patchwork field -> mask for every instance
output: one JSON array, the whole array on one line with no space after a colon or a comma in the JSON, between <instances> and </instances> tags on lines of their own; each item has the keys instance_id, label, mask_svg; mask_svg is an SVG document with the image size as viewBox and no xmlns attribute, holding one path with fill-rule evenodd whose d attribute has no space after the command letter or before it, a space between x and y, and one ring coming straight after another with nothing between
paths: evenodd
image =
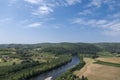
<instances>
[{"instance_id":1,"label":"patchwork field","mask_svg":"<svg viewBox=\"0 0 120 80\"><path fill-rule=\"evenodd\" d=\"M83 75L89 79L87 80L119 80L120 78L120 67L115 67L106 65L96 64L92 63L95 62L94 60L89 58L85 58L86 64L84 68L83 68L79 71L75 71L74 74L80 77L84 76ZM119 63L118 59L119 61L119 58L114 59L113 57L113 61L112 61L112 57L111 59L109 58L101 58L101 60L99 57L99 60L108 61L108 59L110 59L110 63L111 62L115 62L115 61Z\"/></svg>"}]
</instances>

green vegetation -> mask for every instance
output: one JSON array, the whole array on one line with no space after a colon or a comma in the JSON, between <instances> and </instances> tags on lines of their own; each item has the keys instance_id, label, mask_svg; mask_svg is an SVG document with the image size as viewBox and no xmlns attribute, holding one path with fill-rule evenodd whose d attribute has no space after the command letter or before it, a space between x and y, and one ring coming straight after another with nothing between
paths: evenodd
<instances>
[{"instance_id":1,"label":"green vegetation","mask_svg":"<svg viewBox=\"0 0 120 80\"><path fill-rule=\"evenodd\" d=\"M91 57L95 58L100 56L101 57L112 57L114 56L119 57L120 55L120 43L42 43L40 44L6 44L0 45L0 80L24 80L28 78L32 77L39 74L53 69L65 64L71 60L71 55L79 55L85 57ZM82 58L80 58L80 63L75 67L71 69L58 78L58 80L62 79L69 80L82 80L80 79L74 75L73 76L73 71L79 69L83 67L85 63L82 59L81 61ZM95 63L97 63L107 65L115 66L119 67L119 64L104 62L99 61ZM83 77L84 80L88 78Z\"/></svg>"},{"instance_id":2,"label":"green vegetation","mask_svg":"<svg viewBox=\"0 0 120 80\"><path fill-rule=\"evenodd\" d=\"M25 79L41 73L45 72L58 67L66 63L71 60L71 56L69 55L57 55L58 58L55 59L51 59L49 62L45 63L41 63L41 64L38 62L34 62L25 64L25 63L17 65L9 66L0 67L0 73L1 71L0 76L0 80L24 80Z\"/></svg>"},{"instance_id":3,"label":"green vegetation","mask_svg":"<svg viewBox=\"0 0 120 80\"><path fill-rule=\"evenodd\" d=\"M118 53L119 55L120 51L120 43L96 43L95 45L100 48L101 48L102 51L113 53Z\"/></svg>"},{"instance_id":4,"label":"green vegetation","mask_svg":"<svg viewBox=\"0 0 120 80\"><path fill-rule=\"evenodd\" d=\"M107 62L101 61L97 60L99 61L93 62L96 64L100 64L110 66L116 67L120 67L120 64L116 63Z\"/></svg>"},{"instance_id":5,"label":"green vegetation","mask_svg":"<svg viewBox=\"0 0 120 80\"><path fill-rule=\"evenodd\" d=\"M112 54L109 52L98 52L97 55L99 55L101 57L114 57L118 54L116 53Z\"/></svg>"},{"instance_id":6,"label":"green vegetation","mask_svg":"<svg viewBox=\"0 0 120 80\"><path fill-rule=\"evenodd\" d=\"M57 80L87 80L86 76L84 79L84 75L81 79L73 74L74 71L77 70L81 69L85 64L85 62L84 62L82 57L80 57L80 63L73 68L72 68L66 72L56 79Z\"/></svg>"},{"instance_id":7,"label":"green vegetation","mask_svg":"<svg viewBox=\"0 0 120 80\"><path fill-rule=\"evenodd\" d=\"M50 52L44 52L40 49L42 48L35 48L37 47L29 48L21 48L17 47L13 48L8 47L10 48L1 48L0 51L0 80L24 80L31 77L39 74L53 69L63 65L70 61L71 59L71 54L62 54L64 53L59 54Z\"/></svg>"}]
</instances>

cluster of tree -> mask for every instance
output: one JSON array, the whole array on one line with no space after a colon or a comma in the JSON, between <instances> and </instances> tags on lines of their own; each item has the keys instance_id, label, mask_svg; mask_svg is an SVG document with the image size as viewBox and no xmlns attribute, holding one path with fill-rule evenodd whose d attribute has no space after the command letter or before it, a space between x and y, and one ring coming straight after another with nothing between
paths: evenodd
<instances>
[{"instance_id":1,"label":"cluster of tree","mask_svg":"<svg viewBox=\"0 0 120 80\"><path fill-rule=\"evenodd\" d=\"M0 80L26 80L26 79L39 74L53 69L61 66L65 64L71 60L71 55L63 54L65 55L57 55L58 58L51 59L48 63L41 63L41 64L37 62L35 63L34 61L33 63L21 64L9 66L0 67L0 73L1 71L0 76Z\"/></svg>"},{"instance_id":2,"label":"cluster of tree","mask_svg":"<svg viewBox=\"0 0 120 80\"><path fill-rule=\"evenodd\" d=\"M100 51L100 48L99 48L92 44L78 43L74 44L76 43L61 43L57 44L52 44L52 46L50 46L42 47L42 50L40 51L46 52L59 53L70 53L75 54L80 53L84 53L87 54L85 53L90 54L94 54Z\"/></svg>"},{"instance_id":3,"label":"cluster of tree","mask_svg":"<svg viewBox=\"0 0 120 80\"><path fill-rule=\"evenodd\" d=\"M87 77L82 76L81 79L82 80L88 80Z\"/></svg>"},{"instance_id":4,"label":"cluster of tree","mask_svg":"<svg viewBox=\"0 0 120 80\"><path fill-rule=\"evenodd\" d=\"M40 65L39 62L32 62L34 63L29 63L19 64L7 66L1 66L0 69L0 77L11 74L11 73L15 73L21 70L31 67L38 65Z\"/></svg>"},{"instance_id":5,"label":"cluster of tree","mask_svg":"<svg viewBox=\"0 0 120 80\"><path fill-rule=\"evenodd\" d=\"M120 64L118 63L106 62L98 60L95 62L93 63L99 64L111 66L116 67L120 67Z\"/></svg>"},{"instance_id":6,"label":"cluster of tree","mask_svg":"<svg viewBox=\"0 0 120 80\"><path fill-rule=\"evenodd\" d=\"M48 52L56 54L63 54L71 52L70 51L62 47L48 47L44 48L40 51L43 52Z\"/></svg>"},{"instance_id":7,"label":"cluster of tree","mask_svg":"<svg viewBox=\"0 0 120 80\"><path fill-rule=\"evenodd\" d=\"M100 48L104 51L106 51L112 53L116 53L120 54L120 43L95 43L97 44L93 44Z\"/></svg>"}]
</instances>

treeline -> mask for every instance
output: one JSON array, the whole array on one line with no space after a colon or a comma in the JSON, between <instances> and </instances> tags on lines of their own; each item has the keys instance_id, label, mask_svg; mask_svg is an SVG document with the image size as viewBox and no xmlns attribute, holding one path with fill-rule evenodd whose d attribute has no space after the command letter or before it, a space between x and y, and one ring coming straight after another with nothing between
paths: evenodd
<instances>
[{"instance_id":1,"label":"treeline","mask_svg":"<svg viewBox=\"0 0 120 80\"><path fill-rule=\"evenodd\" d=\"M120 43L96 43L95 45L100 48L101 48L102 51L104 51L112 53L116 53L120 54Z\"/></svg>"},{"instance_id":2,"label":"treeline","mask_svg":"<svg viewBox=\"0 0 120 80\"><path fill-rule=\"evenodd\" d=\"M60 54L64 53L68 53L75 54L79 53L90 54L94 54L100 51L101 51L101 49L91 44L87 44L83 43L79 44L78 42L78 44L68 43L63 43L54 45L52 43L52 46L48 46L44 47L41 48L41 51L46 52L58 53L62 53Z\"/></svg>"},{"instance_id":3,"label":"treeline","mask_svg":"<svg viewBox=\"0 0 120 80\"><path fill-rule=\"evenodd\" d=\"M6 74L6 76L12 73L15 73L21 70L31 67L38 65L40 65L40 63L39 62L35 62L35 61L31 63L17 64L15 66L15 64L8 66L1 66L0 69L0 77L4 77Z\"/></svg>"},{"instance_id":4,"label":"treeline","mask_svg":"<svg viewBox=\"0 0 120 80\"><path fill-rule=\"evenodd\" d=\"M18 50L20 49L25 50L23 49L28 49L41 48L41 51L47 52L58 53L73 53L71 54L80 53L95 53L99 51L100 51L100 49L94 45L93 44L85 43L43 43L39 44L30 44L32 45L28 44L30 45L25 44L27 45L23 44L11 44L7 45L1 45L1 48L3 46L5 49L5 47L8 48L14 48ZM19 52L20 54L20 51Z\"/></svg>"},{"instance_id":5,"label":"treeline","mask_svg":"<svg viewBox=\"0 0 120 80\"><path fill-rule=\"evenodd\" d=\"M80 57L79 55L80 63L66 72L56 79L57 80L87 80L87 77L82 76L82 78L80 78L74 75L73 72L76 70L80 70L85 64L84 60L83 62L83 57Z\"/></svg>"},{"instance_id":6,"label":"treeline","mask_svg":"<svg viewBox=\"0 0 120 80\"><path fill-rule=\"evenodd\" d=\"M52 51L55 52L53 51L57 49L58 50L63 50L61 51L66 52L66 50L68 50L73 53L78 53L76 52L83 53L95 53L101 51L105 51L113 53L120 53L120 43L41 43L39 44L1 44L0 47L1 49L5 48L9 48L22 49L29 49L27 48L31 49L36 48L40 48L44 50L47 49L47 50L45 51L51 51L51 49L54 48ZM46 48L50 48L48 49Z\"/></svg>"},{"instance_id":7,"label":"treeline","mask_svg":"<svg viewBox=\"0 0 120 80\"><path fill-rule=\"evenodd\" d=\"M116 67L120 67L120 64L118 63L106 62L98 60L97 61L93 63L98 64L99 64L111 66Z\"/></svg>"},{"instance_id":8,"label":"treeline","mask_svg":"<svg viewBox=\"0 0 120 80\"><path fill-rule=\"evenodd\" d=\"M46 63L43 63L41 64L37 62L35 63L36 62L33 63L25 64L9 66L0 67L0 80L25 80L29 78L45 72L53 69L63 65L70 61L71 59L71 55L67 55L66 54L62 55L57 55L58 58L53 59Z\"/></svg>"}]
</instances>

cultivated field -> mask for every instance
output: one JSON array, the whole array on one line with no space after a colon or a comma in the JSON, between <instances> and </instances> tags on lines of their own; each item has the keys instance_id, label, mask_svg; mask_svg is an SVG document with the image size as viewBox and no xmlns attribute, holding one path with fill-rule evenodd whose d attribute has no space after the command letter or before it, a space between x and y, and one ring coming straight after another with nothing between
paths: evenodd
<instances>
[{"instance_id":1,"label":"cultivated field","mask_svg":"<svg viewBox=\"0 0 120 80\"><path fill-rule=\"evenodd\" d=\"M82 77L82 75L83 75L89 79L87 80L120 80L120 67L106 66L108 65L95 64L92 62L96 62L94 60L89 58L85 58L86 63L87 63L84 68L83 68L79 71L75 71L74 74L80 77ZM100 59L99 57L99 60L108 61L108 59L110 59L110 62L115 62L116 60L116 63L120 61L117 61L120 59L118 58L114 59L114 58L102 58Z\"/></svg>"},{"instance_id":2,"label":"cultivated field","mask_svg":"<svg viewBox=\"0 0 120 80\"><path fill-rule=\"evenodd\" d=\"M120 57L113 57L109 58L98 58L96 59L102 61L106 62L119 63L120 65Z\"/></svg>"}]
</instances>

